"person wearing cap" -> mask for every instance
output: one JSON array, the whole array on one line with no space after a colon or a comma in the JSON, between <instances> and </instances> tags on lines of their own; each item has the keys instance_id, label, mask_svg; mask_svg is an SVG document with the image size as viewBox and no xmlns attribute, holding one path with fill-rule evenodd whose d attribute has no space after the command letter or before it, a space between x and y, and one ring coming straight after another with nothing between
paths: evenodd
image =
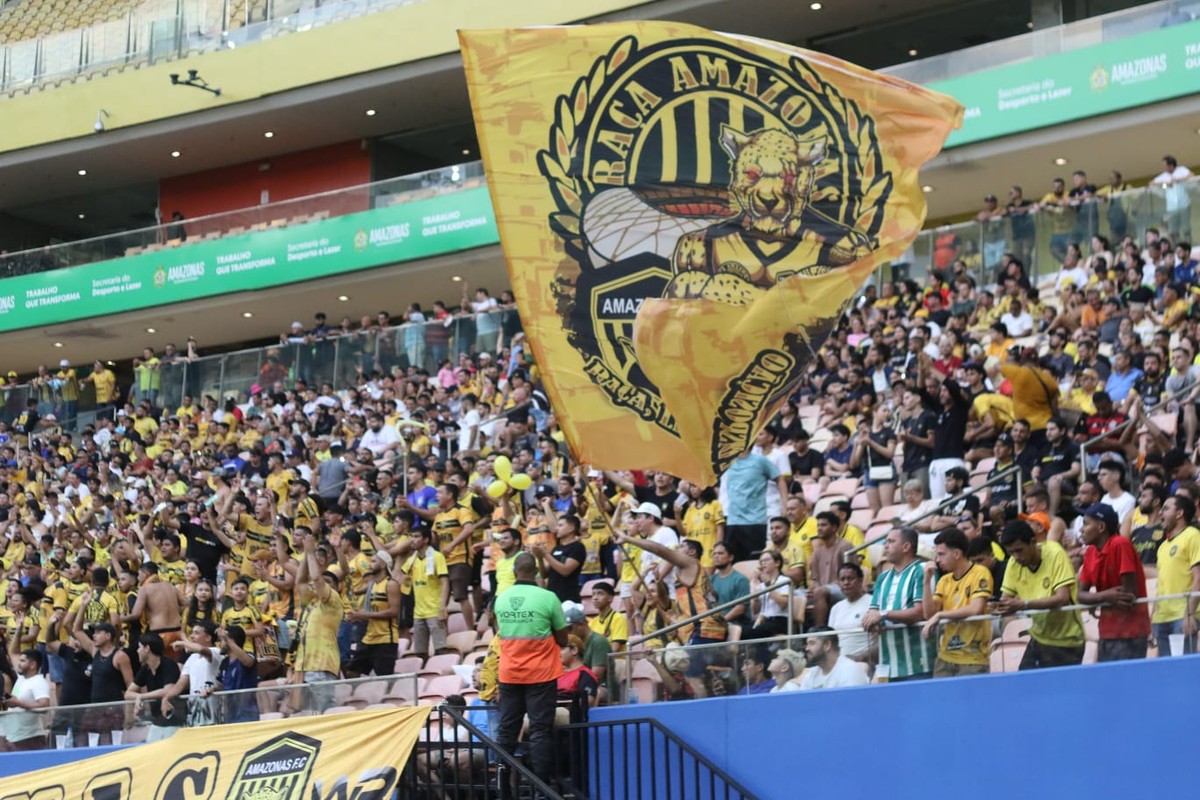
<instances>
[{"instance_id":1,"label":"person wearing cap","mask_svg":"<svg viewBox=\"0 0 1200 800\"><path fill-rule=\"evenodd\" d=\"M655 503L647 501L642 503L633 510L633 535L653 541L664 548L672 549L678 546L680 538L676 531L663 525L661 509ZM651 593L655 584L660 580L667 583L669 591L674 589L674 569L660 569L664 564L658 555L643 547L638 569L641 573L641 581L636 582L634 590L643 593ZM624 536L613 540L620 546L621 538L628 539L632 537ZM640 606L640 602L636 602L635 607ZM641 600L635 596L635 601Z\"/></svg>"},{"instance_id":2,"label":"person wearing cap","mask_svg":"<svg viewBox=\"0 0 1200 800\"><path fill-rule=\"evenodd\" d=\"M1011 614L1021 611L1048 611L1031 615L1030 639L1019 668L1023 670L1081 664L1083 659L1085 638L1079 611L1054 611L1076 603L1078 584L1072 563L1066 552L1058 543L1050 541L1038 543L1034 531L1025 520L1012 520L1005 525L1000 542L1010 555L998 604L1000 614Z\"/></svg>"},{"instance_id":3,"label":"person wearing cap","mask_svg":"<svg viewBox=\"0 0 1200 800\"><path fill-rule=\"evenodd\" d=\"M349 677L372 674L380 676L393 674L398 651L399 632L398 623L401 591L399 582L391 577L393 558L386 550L377 550L369 561L369 571L366 577L367 584L361 600L361 607L348 610L347 619L354 624L365 624L365 630L359 643L354 647L345 671Z\"/></svg>"},{"instance_id":4,"label":"person wearing cap","mask_svg":"<svg viewBox=\"0 0 1200 800\"><path fill-rule=\"evenodd\" d=\"M1088 546L1084 553L1082 569L1079 574L1079 603L1103 606L1100 611L1098 661L1109 661L1142 659L1146 657L1151 628L1147 604L1134 602L1146 598L1145 576L1142 564L1132 543L1120 534L1117 514L1111 507L1098 502L1083 510L1083 540Z\"/></svg>"},{"instance_id":5,"label":"person wearing cap","mask_svg":"<svg viewBox=\"0 0 1200 800\"><path fill-rule=\"evenodd\" d=\"M568 625L569 636L578 639L580 646L579 655L582 662L592 673L600 684L606 691L599 696L602 703L609 692L616 689L615 685L610 686L606 680L608 659L613 647L606 637L592 629L582 605L578 603L568 601L563 604L564 618Z\"/></svg>"}]
</instances>

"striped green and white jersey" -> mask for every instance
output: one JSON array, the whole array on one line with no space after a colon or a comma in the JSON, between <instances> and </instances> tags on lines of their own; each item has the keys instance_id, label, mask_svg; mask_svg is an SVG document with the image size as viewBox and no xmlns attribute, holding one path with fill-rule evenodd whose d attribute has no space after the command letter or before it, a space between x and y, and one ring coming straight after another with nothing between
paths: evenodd
<instances>
[{"instance_id":1,"label":"striped green and white jersey","mask_svg":"<svg viewBox=\"0 0 1200 800\"><path fill-rule=\"evenodd\" d=\"M921 626L917 624L907 627L888 627L886 623L880 637L880 663L887 666L891 678L901 678L932 672L933 654L929 643L921 636ZM874 587L870 608L882 611L898 611L910 609L923 600L924 579L922 563L915 560L901 571L890 569L881 574Z\"/></svg>"}]
</instances>

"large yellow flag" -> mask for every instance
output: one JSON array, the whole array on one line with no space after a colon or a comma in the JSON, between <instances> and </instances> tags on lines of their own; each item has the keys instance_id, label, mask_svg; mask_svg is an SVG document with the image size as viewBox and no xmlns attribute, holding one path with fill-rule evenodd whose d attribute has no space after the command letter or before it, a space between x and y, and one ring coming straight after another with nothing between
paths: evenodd
<instances>
[{"instance_id":1,"label":"large yellow flag","mask_svg":"<svg viewBox=\"0 0 1200 800\"><path fill-rule=\"evenodd\" d=\"M475 121L502 242L521 316L564 432L578 459L606 468L658 468L706 485L743 453L791 391L859 286L877 267L899 255L920 231L926 209L917 174L961 120L962 109L953 99L833 58L762 40L721 34L671 22L634 22L575 27L459 32Z\"/></svg>"}]
</instances>

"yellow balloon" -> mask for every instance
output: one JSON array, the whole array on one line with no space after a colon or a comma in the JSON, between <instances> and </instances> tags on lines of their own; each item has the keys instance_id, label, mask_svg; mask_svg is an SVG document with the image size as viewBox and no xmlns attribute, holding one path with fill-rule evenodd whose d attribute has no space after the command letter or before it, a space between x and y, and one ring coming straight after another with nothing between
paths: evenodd
<instances>
[{"instance_id":1,"label":"yellow balloon","mask_svg":"<svg viewBox=\"0 0 1200 800\"><path fill-rule=\"evenodd\" d=\"M532 479L528 474L520 473L513 476L508 483L514 490L523 491L529 488L532 484Z\"/></svg>"},{"instance_id":2,"label":"yellow balloon","mask_svg":"<svg viewBox=\"0 0 1200 800\"><path fill-rule=\"evenodd\" d=\"M507 484L503 481L496 480L490 484L487 489L487 493L494 498L500 498L505 492L507 488Z\"/></svg>"},{"instance_id":3,"label":"yellow balloon","mask_svg":"<svg viewBox=\"0 0 1200 800\"><path fill-rule=\"evenodd\" d=\"M494 464L494 471L496 476L500 481L507 482L512 478L512 467L510 459L506 456L501 455L496 460Z\"/></svg>"}]
</instances>

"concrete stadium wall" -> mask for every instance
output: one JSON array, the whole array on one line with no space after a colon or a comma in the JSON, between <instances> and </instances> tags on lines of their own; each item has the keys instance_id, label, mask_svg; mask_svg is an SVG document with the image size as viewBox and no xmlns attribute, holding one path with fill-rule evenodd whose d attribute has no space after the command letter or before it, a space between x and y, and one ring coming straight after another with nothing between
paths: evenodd
<instances>
[{"instance_id":1,"label":"concrete stadium wall","mask_svg":"<svg viewBox=\"0 0 1200 800\"><path fill-rule=\"evenodd\" d=\"M1188 746L1178 753L1178 743L1193 741L1193 721L1200 717L1200 694L1195 691L1200 657L1192 656L1002 675L775 695L601 708L592 712L592 721L654 717L764 800L791 796L924 798L950 792L974 799L1075 798L1194 797L1198 783ZM603 748L593 756L601 763L608 757Z\"/></svg>"}]
</instances>

